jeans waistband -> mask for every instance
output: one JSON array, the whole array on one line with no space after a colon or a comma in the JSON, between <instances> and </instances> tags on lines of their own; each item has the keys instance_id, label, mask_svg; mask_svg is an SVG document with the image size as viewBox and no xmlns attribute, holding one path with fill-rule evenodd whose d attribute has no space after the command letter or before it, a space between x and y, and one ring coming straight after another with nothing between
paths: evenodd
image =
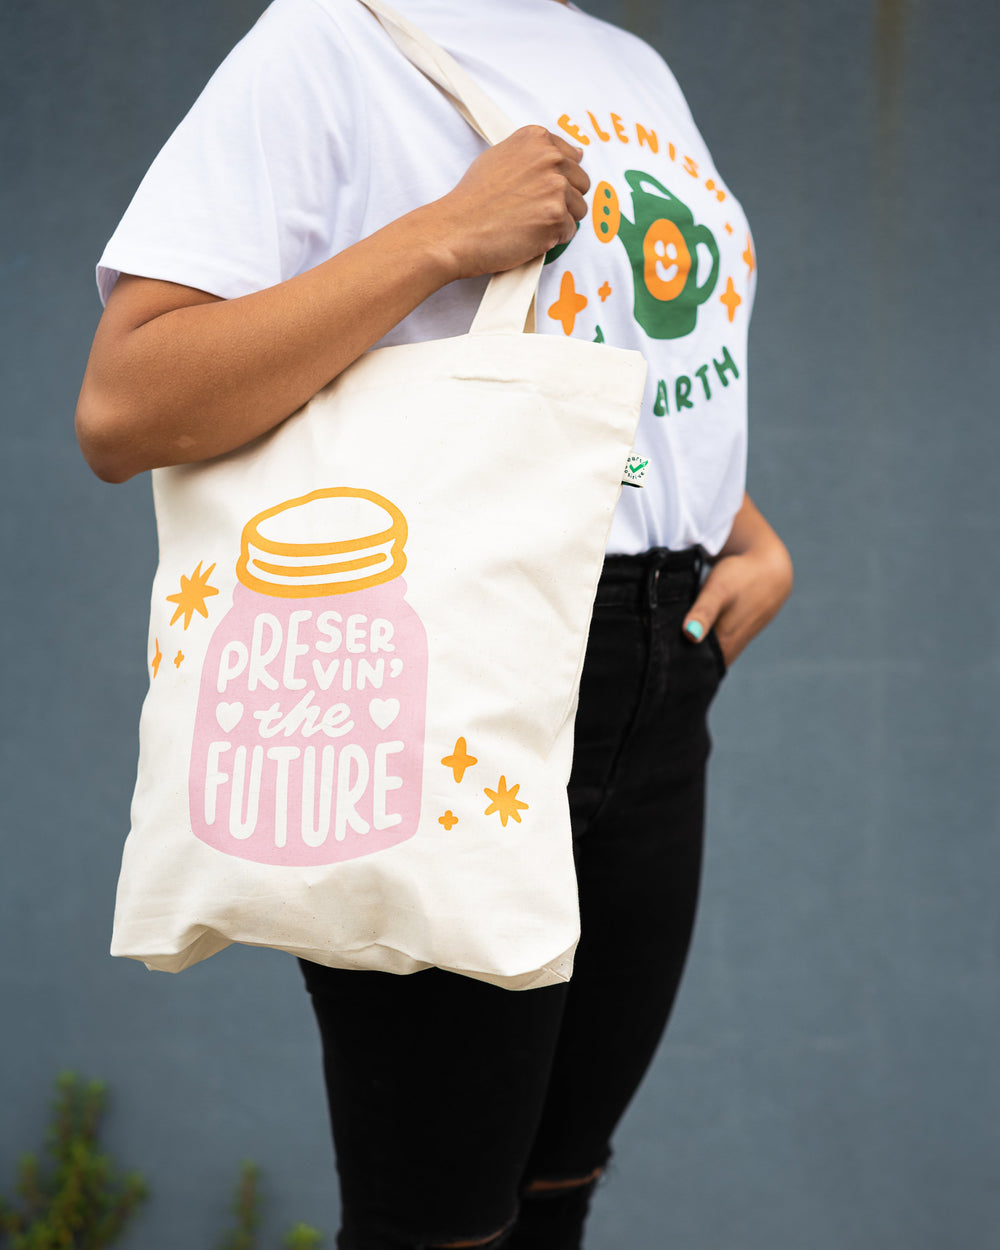
<instances>
[{"instance_id":1,"label":"jeans waistband","mask_svg":"<svg viewBox=\"0 0 1000 1250\"><path fill-rule=\"evenodd\" d=\"M654 548L638 555L613 555L606 557L595 598L595 606L621 606L642 609L673 602L689 602L700 587L704 572L710 562L708 555L700 545L679 551L663 548Z\"/></svg>"}]
</instances>

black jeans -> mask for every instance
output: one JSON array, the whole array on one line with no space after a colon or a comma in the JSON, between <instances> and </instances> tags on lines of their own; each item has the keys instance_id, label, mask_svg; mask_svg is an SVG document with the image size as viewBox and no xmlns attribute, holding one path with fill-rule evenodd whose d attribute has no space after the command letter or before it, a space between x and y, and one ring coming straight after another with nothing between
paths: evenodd
<instances>
[{"instance_id":1,"label":"black jeans","mask_svg":"<svg viewBox=\"0 0 1000 1250\"><path fill-rule=\"evenodd\" d=\"M593 1186L527 1195L530 1182L584 1178L607 1163L613 1131L647 1069L667 1022L685 963L695 915L702 853L705 769L710 745L705 716L725 668L715 636L696 646L682 633L681 624L701 581L701 553L655 550L640 557L609 557L602 574L582 677L570 795L582 930L571 983L514 992L432 968L409 976L331 969L301 961L323 1038L325 1075L342 1196L341 1250L402 1250L505 1234L489 1245L521 1250L577 1250Z\"/></svg>"}]
</instances>

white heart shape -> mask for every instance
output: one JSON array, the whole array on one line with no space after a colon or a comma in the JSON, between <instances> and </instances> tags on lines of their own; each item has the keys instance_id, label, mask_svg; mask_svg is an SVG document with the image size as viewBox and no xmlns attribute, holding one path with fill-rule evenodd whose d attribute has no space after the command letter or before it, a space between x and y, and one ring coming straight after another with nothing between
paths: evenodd
<instances>
[{"instance_id":1,"label":"white heart shape","mask_svg":"<svg viewBox=\"0 0 1000 1250\"><path fill-rule=\"evenodd\" d=\"M219 703L216 708L216 719L223 730L228 733L237 726L242 718L245 706L240 702L233 703Z\"/></svg>"},{"instance_id":2,"label":"white heart shape","mask_svg":"<svg viewBox=\"0 0 1000 1250\"><path fill-rule=\"evenodd\" d=\"M369 713L373 721L380 729L385 730L394 722L400 711L399 699L391 698L389 699L372 699L369 704Z\"/></svg>"}]
</instances>

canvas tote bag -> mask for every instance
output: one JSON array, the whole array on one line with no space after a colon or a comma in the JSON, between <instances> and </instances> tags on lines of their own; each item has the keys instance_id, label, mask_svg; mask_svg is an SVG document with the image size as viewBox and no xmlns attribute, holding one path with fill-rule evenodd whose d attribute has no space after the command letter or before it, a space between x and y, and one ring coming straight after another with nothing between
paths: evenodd
<instances>
[{"instance_id":1,"label":"canvas tote bag","mask_svg":"<svg viewBox=\"0 0 1000 1250\"><path fill-rule=\"evenodd\" d=\"M153 471L160 556L153 587L149 640L150 688L141 714L138 776L118 889L112 953L178 972L234 942L278 948L328 966L410 973L433 965L516 990L569 979L579 922L567 797L580 669L609 527L635 432L647 366L639 353L525 331L541 268L541 259L492 279L468 335L370 351L270 434L211 461ZM381 3L368 3L393 38L491 143L513 128L452 59Z\"/></svg>"}]
</instances>

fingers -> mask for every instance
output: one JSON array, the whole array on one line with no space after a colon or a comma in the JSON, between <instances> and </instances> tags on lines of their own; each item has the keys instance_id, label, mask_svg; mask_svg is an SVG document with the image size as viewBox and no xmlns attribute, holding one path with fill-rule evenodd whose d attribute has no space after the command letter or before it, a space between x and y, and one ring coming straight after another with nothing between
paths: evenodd
<instances>
[{"instance_id":1,"label":"fingers","mask_svg":"<svg viewBox=\"0 0 1000 1250\"><path fill-rule=\"evenodd\" d=\"M566 205L569 212L574 219L574 223L582 220L587 214L589 210L582 194L574 188L568 188L566 195ZM575 234L575 224L572 228Z\"/></svg>"},{"instance_id":2,"label":"fingers","mask_svg":"<svg viewBox=\"0 0 1000 1250\"><path fill-rule=\"evenodd\" d=\"M571 240L589 210L584 197L592 184L581 163L583 152L538 124L521 128L477 157L454 190L441 203L445 208L437 214L441 230L441 247L456 278L505 271Z\"/></svg>"},{"instance_id":3,"label":"fingers","mask_svg":"<svg viewBox=\"0 0 1000 1250\"><path fill-rule=\"evenodd\" d=\"M569 144L560 137L549 131L545 131L545 135L563 157L561 164L560 171L572 188L583 196L590 189L591 183L589 176L582 166L583 149Z\"/></svg>"},{"instance_id":4,"label":"fingers","mask_svg":"<svg viewBox=\"0 0 1000 1250\"><path fill-rule=\"evenodd\" d=\"M552 132L546 131L545 136L563 156L559 169L566 182L565 193L566 208L573 220L567 227L570 232L566 238L573 238L577 223L587 216L589 209L584 197L591 187L590 177L581 165L583 149L569 144Z\"/></svg>"},{"instance_id":5,"label":"fingers","mask_svg":"<svg viewBox=\"0 0 1000 1250\"><path fill-rule=\"evenodd\" d=\"M505 142L513 140L530 144L543 144L554 152L559 159L558 169L567 182L581 194L585 194L590 188L591 180L582 166L583 148L569 144L563 138L539 125L531 125L522 128L511 136Z\"/></svg>"},{"instance_id":6,"label":"fingers","mask_svg":"<svg viewBox=\"0 0 1000 1250\"><path fill-rule=\"evenodd\" d=\"M548 138L552 141L562 154L578 165L582 158L583 154L583 148L578 146L572 145L553 132L540 128Z\"/></svg>"},{"instance_id":7,"label":"fingers","mask_svg":"<svg viewBox=\"0 0 1000 1250\"><path fill-rule=\"evenodd\" d=\"M685 634L694 642L701 642L715 623L721 609L721 605L714 605L699 598L692 607L691 611L685 619L683 627Z\"/></svg>"},{"instance_id":8,"label":"fingers","mask_svg":"<svg viewBox=\"0 0 1000 1250\"><path fill-rule=\"evenodd\" d=\"M694 642L701 642L712 628L727 605L731 596L724 591L713 570L706 579L690 610L684 620L683 629L686 635Z\"/></svg>"},{"instance_id":9,"label":"fingers","mask_svg":"<svg viewBox=\"0 0 1000 1250\"><path fill-rule=\"evenodd\" d=\"M686 636L694 642L701 642L713 628L727 662L735 658L777 613L790 590L790 566L775 559L769 547L764 553L753 550L718 558L685 618L683 628Z\"/></svg>"},{"instance_id":10,"label":"fingers","mask_svg":"<svg viewBox=\"0 0 1000 1250\"><path fill-rule=\"evenodd\" d=\"M570 161L568 165L563 172L569 184L582 195L589 191L591 184L591 179L581 164L576 161Z\"/></svg>"}]
</instances>

